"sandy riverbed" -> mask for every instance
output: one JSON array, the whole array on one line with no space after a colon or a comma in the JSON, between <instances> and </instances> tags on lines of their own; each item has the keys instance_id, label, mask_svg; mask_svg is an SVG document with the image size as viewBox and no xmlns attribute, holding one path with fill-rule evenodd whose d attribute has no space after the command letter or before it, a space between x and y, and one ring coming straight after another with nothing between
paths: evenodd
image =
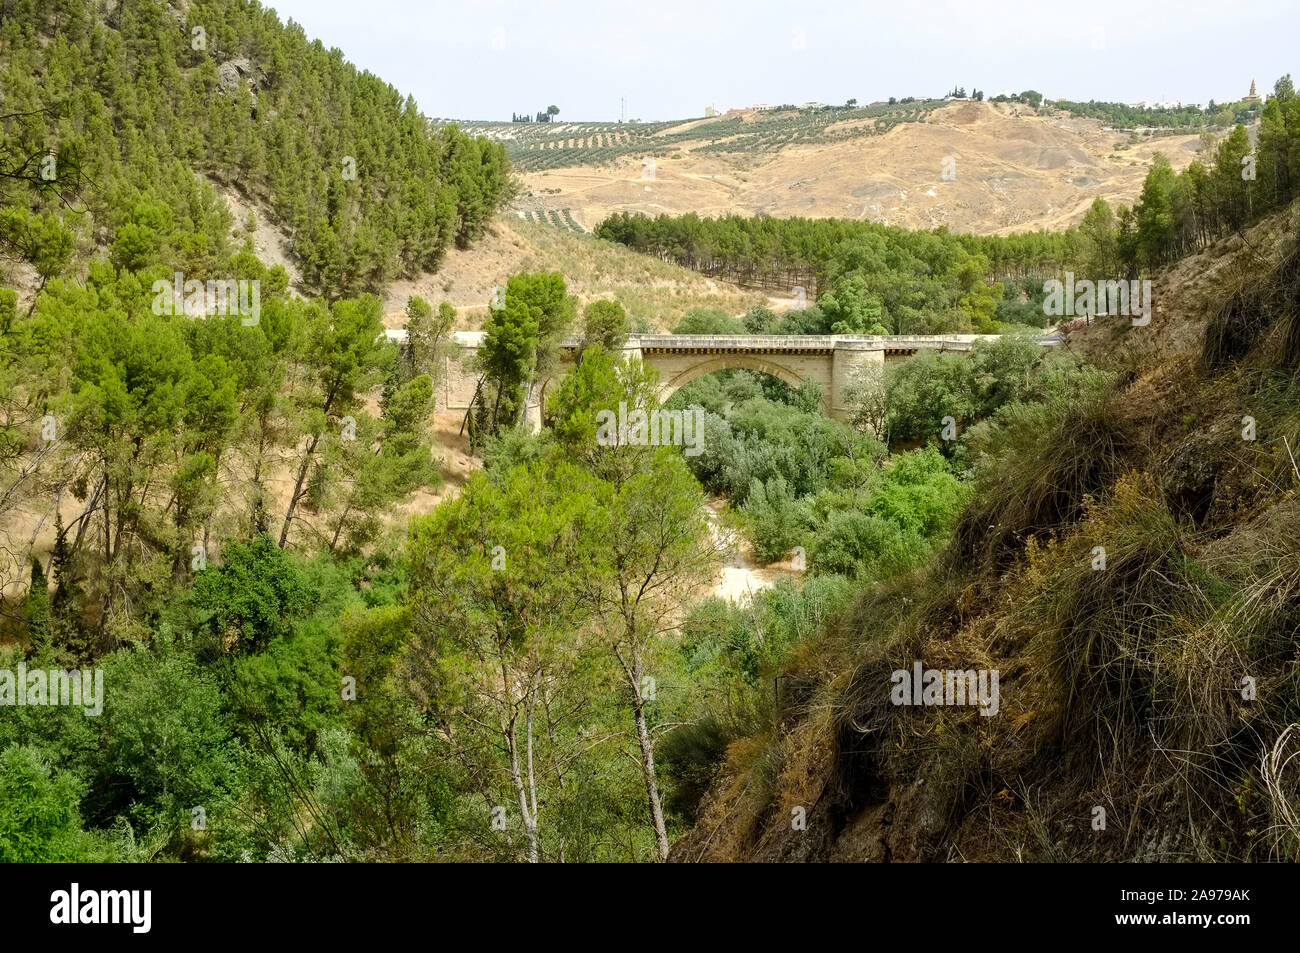
<instances>
[{"instance_id":1,"label":"sandy riverbed","mask_svg":"<svg viewBox=\"0 0 1300 953\"><path fill-rule=\"evenodd\" d=\"M712 534L723 555L723 565L711 594L738 603L747 602L755 592L769 588L781 577L799 575L789 560L762 566L757 565L751 545L741 534L726 526L722 515L726 505L725 499L716 498L707 503L707 514Z\"/></svg>"}]
</instances>

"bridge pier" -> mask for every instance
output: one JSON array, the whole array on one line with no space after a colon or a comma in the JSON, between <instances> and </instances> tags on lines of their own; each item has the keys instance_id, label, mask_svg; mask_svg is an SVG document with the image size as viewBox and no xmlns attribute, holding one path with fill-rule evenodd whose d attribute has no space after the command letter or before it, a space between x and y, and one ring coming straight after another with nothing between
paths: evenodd
<instances>
[{"instance_id":1,"label":"bridge pier","mask_svg":"<svg viewBox=\"0 0 1300 953\"><path fill-rule=\"evenodd\" d=\"M848 340L838 342L832 353L831 386L828 393L824 394L828 415L834 419L847 422L853 414L847 399L852 386L858 379L873 380L877 386L882 386L885 361L885 349L873 342Z\"/></svg>"}]
</instances>

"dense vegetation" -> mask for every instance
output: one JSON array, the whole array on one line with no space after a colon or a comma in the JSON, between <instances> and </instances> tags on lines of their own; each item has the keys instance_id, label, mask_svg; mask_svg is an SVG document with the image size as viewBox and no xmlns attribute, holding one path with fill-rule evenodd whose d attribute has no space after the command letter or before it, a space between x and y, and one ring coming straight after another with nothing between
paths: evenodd
<instances>
[{"instance_id":1,"label":"dense vegetation","mask_svg":"<svg viewBox=\"0 0 1300 953\"><path fill-rule=\"evenodd\" d=\"M0 32L0 92L5 103L3 173L36 168L44 155L55 156L53 171L64 189L93 182L71 209L49 194L6 204L5 241L42 247L42 276L67 262L67 251L106 242L128 263L163 262L199 279L226 273L229 242L227 216L210 183L230 184L272 211L289 237L308 293L335 298L379 289L389 278L434 268L453 242L463 247L478 237L510 190L505 152L499 145L469 138L453 127L434 128L399 91L353 66L251 0L198 0L179 12L151 0L124 0L102 19L85 0L16 0L6 4Z\"/></svg>"},{"instance_id":2,"label":"dense vegetation","mask_svg":"<svg viewBox=\"0 0 1300 953\"><path fill-rule=\"evenodd\" d=\"M921 565L950 529L965 499L960 466L934 447L889 455L864 415L856 427L822 417L815 387L794 392L744 373L702 380L677 398L708 404L701 456L685 458L676 447L602 446L595 438L595 412L623 403L654 407L654 378L609 356L626 335L627 316L615 302L593 301L581 313L582 363L547 397L547 428L537 437L515 427L526 393L556 360L555 343L577 318L561 275L516 274L489 322L479 415L487 465L458 495L412 523L406 546L392 545L383 510L434 477L425 432L433 369L454 313L412 298L405 349L383 342L375 298L309 302L283 294L283 284L245 252L240 265L273 288L254 327L232 316L152 315L148 280L160 266L92 262L86 284L53 278L27 316L11 315L3 354L15 387L5 512L34 508L56 524L53 553L20 560L28 595L8 627L3 665L100 667L110 688L100 720L73 709L7 708L0 722L0 850L7 859L321 859L511 858L581 860L662 858L691 819L726 741L748 735L772 711L767 679L849 600L855 585ZM720 557L704 508L706 490L730 496L750 544L765 559L805 551L811 578L760 594L745 611L710 601L682 616L708 585ZM886 404L917 429L918 387L960 394L972 417L992 412L997 381L1014 393L1032 362L1010 360L1011 340L970 363L970 373L892 373ZM54 439L33 441L37 411L55 420ZM691 312L686 328L729 319L721 312ZM768 638L742 637L752 617L766 619ZM863 382L863 409L877 406L876 389ZM365 394L379 394L377 416L364 405Z\"/></svg>"},{"instance_id":3,"label":"dense vegetation","mask_svg":"<svg viewBox=\"0 0 1300 953\"><path fill-rule=\"evenodd\" d=\"M819 390L810 382L795 390L770 377L745 371L719 372L694 381L673 395L669 406L704 408L703 452L687 461L706 491L727 498L740 512L743 529L761 562L772 562L802 551L811 570L862 580L880 578L918 565L947 534L966 498L961 478L968 463L967 431L1002 407L1035 392L1030 371L1041 361L1043 349L1030 338L1014 337L977 345L972 354L928 353L889 367L882 382L867 377L857 382L849 398L854 409L852 423L841 423L823 415ZM943 440L944 418L955 421L954 439Z\"/></svg>"},{"instance_id":4,"label":"dense vegetation","mask_svg":"<svg viewBox=\"0 0 1300 953\"><path fill-rule=\"evenodd\" d=\"M1039 232L1002 238L952 235L944 229L924 232L849 220L730 216L714 219L694 215L648 217L631 213L616 213L598 226L595 235L694 269L743 284L773 288L790 295L800 286L817 307L792 324L791 333L892 333L989 332L996 329L996 322L1025 320L1042 327L1042 312L1035 316L1015 306L1025 300L1022 283L1061 271L1076 260L1083 244L1076 228L1060 233Z\"/></svg>"}]
</instances>

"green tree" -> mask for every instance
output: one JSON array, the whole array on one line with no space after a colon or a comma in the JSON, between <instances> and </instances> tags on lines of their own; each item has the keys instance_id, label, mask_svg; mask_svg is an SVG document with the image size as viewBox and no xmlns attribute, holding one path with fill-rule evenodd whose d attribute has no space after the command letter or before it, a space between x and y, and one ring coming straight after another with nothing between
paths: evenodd
<instances>
[{"instance_id":1,"label":"green tree","mask_svg":"<svg viewBox=\"0 0 1300 953\"><path fill-rule=\"evenodd\" d=\"M723 310L714 308L695 308L687 311L672 331L676 334L745 334L745 327L741 322Z\"/></svg>"},{"instance_id":2,"label":"green tree","mask_svg":"<svg viewBox=\"0 0 1300 953\"><path fill-rule=\"evenodd\" d=\"M503 419L513 422L522 418L525 412L523 386L531 377L535 364L539 333L539 321L527 303L518 296L507 296L503 307L493 310L484 325L485 337L478 355L479 367L489 391L480 390L477 399L490 436L499 433Z\"/></svg>"},{"instance_id":3,"label":"green tree","mask_svg":"<svg viewBox=\"0 0 1300 953\"><path fill-rule=\"evenodd\" d=\"M422 374L428 374L436 380L441 376L442 364L450 350L450 338L456 317L455 308L444 300L435 311L429 303L418 296L410 296L406 308L407 326L407 339L404 352L404 375L407 379Z\"/></svg>"},{"instance_id":4,"label":"green tree","mask_svg":"<svg viewBox=\"0 0 1300 953\"><path fill-rule=\"evenodd\" d=\"M356 407L358 389L374 382L383 362L391 353L382 342L381 304L375 297L339 300L327 310L316 306L308 314L306 364L307 377L297 399L299 407L298 426L308 435L298 465L279 539L281 548L286 544L300 504L308 491L307 478L317 460L317 453L328 432L330 442L350 439L349 422L341 419Z\"/></svg>"},{"instance_id":5,"label":"green tree","mask_svg":"<svg viewBox=\"0 0 1300 953\"><path fill-rule=\"evenodd\" d=\"M1253 182L1246 177L1243 161L1250 153L1250 142L1245 126L1238 125L1220 145L1215 156L1212 177L1218 215L1227 227L1239 230L1252 216L1252 204Z\"/></svg>"},{"instance_id":6,"label":"green tree","mask_svg":"<svg viewBox=\"0 0 1300 953\"><path fill-rule=\"evenodd\" d=\"M1174 174L1167 158L1161 153L1154 154L1152 167L1145 178L1139 201L1134 207L1137 246L1141 265L1146 268L1153 268L1165 262L1173 251L1175 235L1172 205L1172 196L1174 185Z\"/></svg>"},{"instance_id":7,"label":"green tree","mask_svg":"<svg viewBox=\"0 0 1300 953\"><path fill-rule=\"evenodd\" d=\"M1080 226L1080 231L1084 242L1083 261L1087 276L1095 280L1107 280L1118 275L1117 227L1114 214L1105 199L1098 197L1091 205Z\"/></svg>"},{"instance_id":8,"label":"green tree","mask_svg":"<svg viewBox=\"0 0 1300 953\"><path fill-rule=\"evenodd\" d=\"M550 473L542 465L514 469L495 480L476 474L459 496L411 525L411 553L414 570L412 636L406 655L407 670L418 701L467 770L489 813L511 803L517 810L524 838L523 853L530 862L563 858L563 839L546 850L546 826L579 751L579 740L565 729L563 712L581 704L582 689L577 674L583 667L582 605L573 588L579 568L589 560L584 528L593 520L594 482L585 472L563 464Z\"/></svg>"},{"instance_id":9,"label":"green tree","mask_svg":"<svg viewBox=\"0 0 1300 953\"><path fill-rule=\"evenodd\" d=\"M188 824L193 805L204 805L211 816L230 794L236 782L238 746L231 737L220 690L211 674L201 670L193 657L166 642L153 651L141 648L119 650L104 661L104 683L112 687L112 703L105 706L101 729L103 736L93 795L86 801L93 809L87 816L111 818L122 812L145 827Z\"/></svg>"},{"instance_id":10,"label":"green tree","mask_svg":"<svg viewBox=\"0 0 1300 953\"><path fill-rule=\"evenodd\" d=\"M628 324L626 312L621 304L616 301L597 300L588 304L583 311L583 350L594 344L600 344L606 351L615 352L621 348L627 339Z\"/></svg>"},{"instance_id":11,"label":"green tree","mask_svg":"<svg viewBox=\"0 0 1300 953\"><path fill-rule=\"evenodd\" d=\"M593 534L583 548L591 566L573 574L586 591L582 600L595 611L600 639L616 661L626 689L658 856L666 860L669 845L655 761L651 711L656 703L648 686L654 683L651 669L666 637L676 628L672 608L687 603L715 573L719 559L704 515L705 501L699 486L674 449L662 447L649 453L635 474L605 493Z\"/></svg>"},{"instance_id":12,"label":"green tree","mask_svg":"<svg viewBox=\"0 0 1300 953\"><path fill-rule=\"evenodd\" d=\"M656 394L657 374L637 360L624 362L597 344L585 351L583 362L561 384L548 400L547 419L552 433L571 459L581 460L588 469L606 479L621 480L641 465L646 448L630 446L620 438L603 444L600 439L602 421L608 425L609 415L617 415L622 404L626 410L642 409L647 414L658 407Z\"/></svg>"},{"instance_id":13,"label":"green tree","mask_svg":"<svg viewBox=\"0 0 1300 953\"><path fill-rule=\"evenodd\" d=\"M48 647L51 643L52 629L51 605L46 576L40 560L33 555L30 562L31 572L26 601L25 611L29 641L35 649L40 650Z\"/></svg>"},{"instance_id":14,"label":"green tree","mask_svg":"<svg viewBox=\"0 0 1300 953\"><path fill-rule=\"evenodd\" d=\"M325 528L330 550L357 553L379 535L384 517L392 504L419 488L440 480L425 433L434 405L431 377L423 374L403 384L385 399L381 418L376 421L365 414L358 418L355 439L333 443L319 467L330 470L336 491L317 508L325 513Z\"/></svg>"},{"instance_id":15,"label":"green tree","mask_svg":"<svg viewBox=\"0 0 1300 953\"><path fill-rule=\"evenodd\" d=\"M217 647L223 651L232 646L247 651L263 650L274 638L290 633L296 621L308 608L309 594L290 556L277 546L271 537L262 534L245 543L230 539L223 548L221 565L209 567L196 575L193 587L192 603L200 624L210 626Z\"/></svg>"},{"instance_id":16,"label":"green tree","mask_svg":"<svg viewBox=\"0 0 1300 953\"><path fill-rule=\"evenodd\" d=\"M72 371L73 405L68 424L69 439L91 462L100 484L97 493L103 510L101 547L105 571L99 626L103 632L125 587L138 583L141 551L134 543L146 512L137 498L141 490L175 453L177 432L186 410L184 402L193 365L174 320L146 315L129 324L122 313L114 310L85 315L77 350L77 362Z\"/></svg>"}]
</instances>

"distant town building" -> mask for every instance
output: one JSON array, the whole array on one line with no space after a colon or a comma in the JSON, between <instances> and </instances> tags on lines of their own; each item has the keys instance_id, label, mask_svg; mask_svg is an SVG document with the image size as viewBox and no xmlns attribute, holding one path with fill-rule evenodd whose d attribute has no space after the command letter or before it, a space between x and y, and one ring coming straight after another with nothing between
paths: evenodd
<instances>
[{"instance_id":1,"label":"distant town building","mask_svg":"<svg viewBox=\"0 0 1300 953\"><path fill-rule=\"evenodd\" d=\"M1260 102L1260 98L1257 94L1255 79L1252 79L1250 87L1250 91L1248 95L1242 98L1242 102L1246 104L1254 104Z\"/></svg>"},{"instance_id":2,"label":"distant town building","mask_svg":"<svg viewBox=\"0 0 1300 953\"><path fill-rule=\"evenodd\" d=\"M824 108L826 104L821 102L811 101L803 103L801 108L808 109L817 109Z\"/></svg>"},{"instance_id":3,"label":"distant town building","mask_svg":"<svg viewBox=\"0 0 1300 953\"><path fill-rule=\"evenodd\" d=\"M716 117L720 115L719 111L715 107L710 105L705 107L704 115L709 118Z\"/></svg>"}]
</instances>

